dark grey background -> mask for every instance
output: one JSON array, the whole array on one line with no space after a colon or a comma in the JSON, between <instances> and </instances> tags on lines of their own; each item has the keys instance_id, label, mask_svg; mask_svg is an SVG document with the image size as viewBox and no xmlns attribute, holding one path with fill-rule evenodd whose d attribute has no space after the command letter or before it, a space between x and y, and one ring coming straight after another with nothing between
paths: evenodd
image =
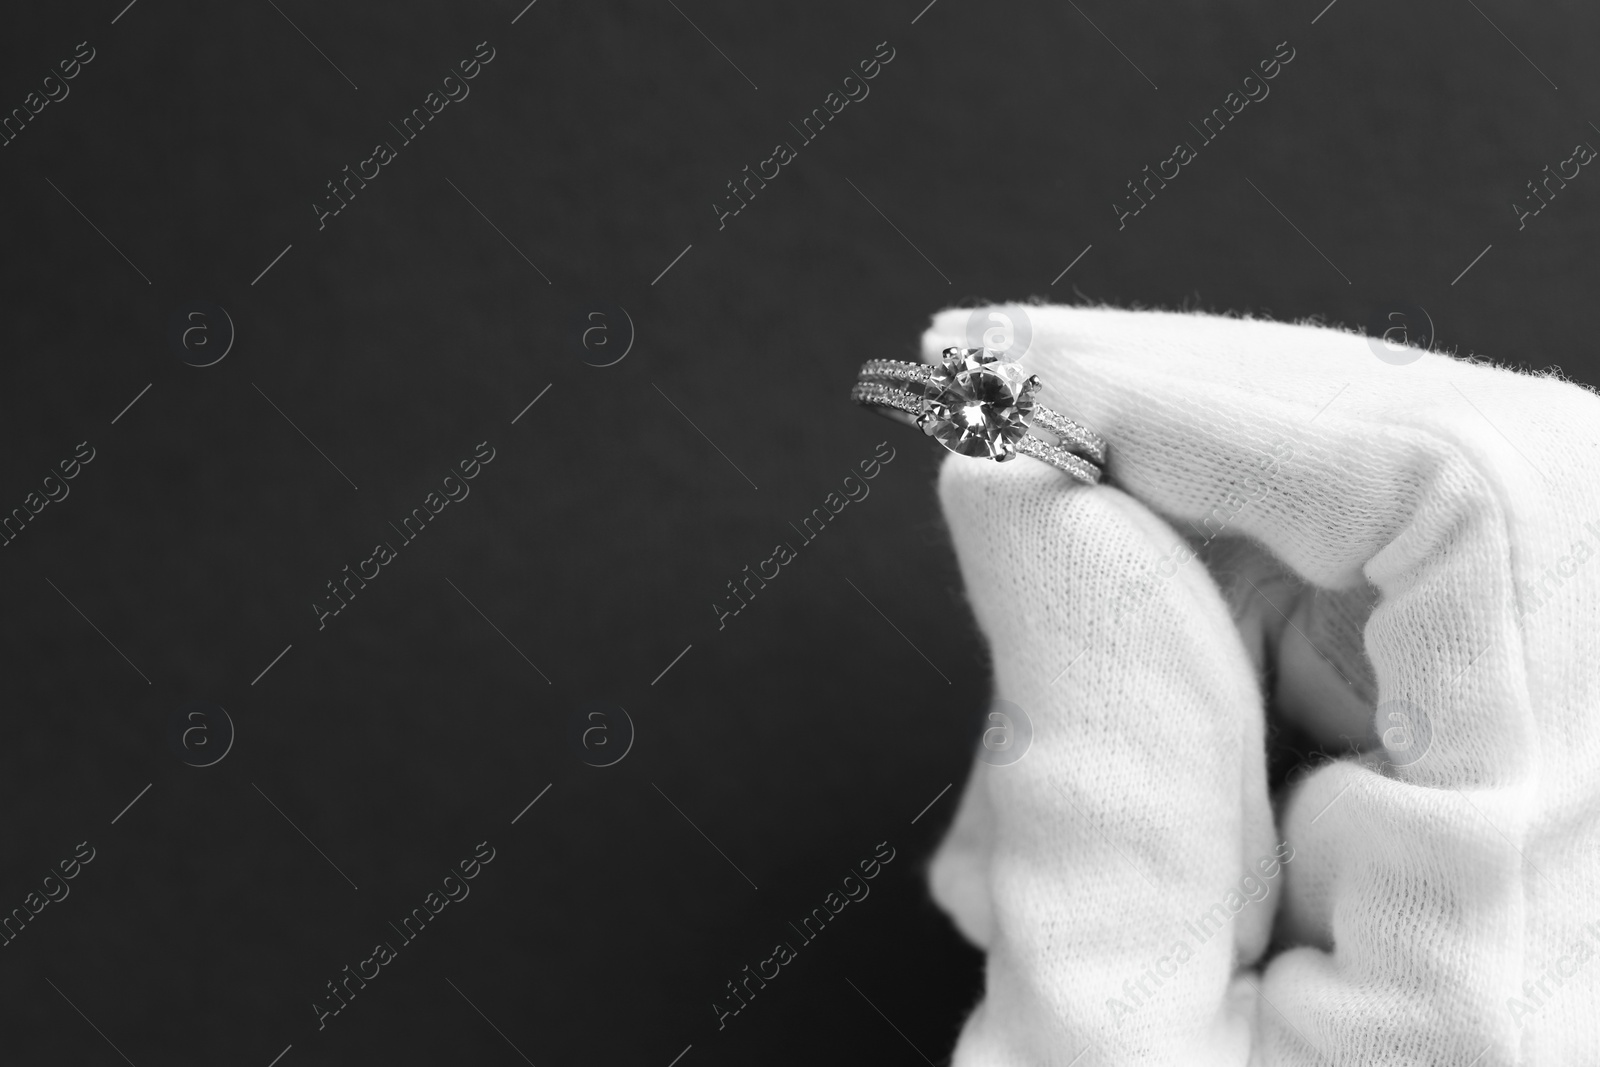
<instances>
[{"instance_id":1,"label":"dark grey background","mask_svg":"<svg viewBox=\"0 0 1600 1067\"><path fill-rule=\"evenodd\" d=\"M15 907L82 840L96 860L0 954L0 1037L7 1062L269 1064L377 1062L513 1064L608 1063L681 1064L943 1061L981 985L981 964L926 898L921 869L954 808L990 683L932 494L938 449L844 400L860 359L914 356L928 314L951 303L1034 297L1206 308L1362 324L1397 299L1427 307L1443 347L1593 378L1595 176L1586 171L1520 233L1509 204L1596 128L1593 7L1462 2L1121 5L1105 3L610 3L511 3L110 2L20 8L5 17L0 111L15 107L84 39L98 55L0 156L6 307L0 389L0 511L10 510L85 439L98 456L0 555L6 715L0 759L0 911ZM720 1033L710 1003L882 840L897 852L874 886ZM498 857L343 1013L318 1032L310 1003L484 839ZM720 633L711 603L885 439L898 456L817 542ZM1285 39L1297 57L1159 199L1119 233L1111 203ZM498 458L322 632L309 604L484 439ZM497 58L321 233L309 205L482 40ZM711 204L885 39L896 52L870 89L720 232ZM183 765L165 741L173 714L196 698L225 705L239 731L228 758L204 770ZM216 367L188 368L166 341L170 315L191 299L224 305L239 337ZM573 716L591 699L625 706L638 732L626 760L597 770L568 741ZM638 337L617 366L587 367L564 341L570 320L600 302L626 307Z\"/></svg>"}]
</instances>

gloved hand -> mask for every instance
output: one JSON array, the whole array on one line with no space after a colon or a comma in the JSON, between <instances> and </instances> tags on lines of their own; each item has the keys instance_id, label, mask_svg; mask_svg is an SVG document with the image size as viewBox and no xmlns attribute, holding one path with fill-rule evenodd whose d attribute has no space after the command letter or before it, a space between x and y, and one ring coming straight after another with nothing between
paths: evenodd
<instances>
[{"instance_id":1,"label":"gloved hand","mask_svg":"<svg viewBox=\"0 0 1600 1067\"><path fill-rule=\"evenodd\" d=\"M995 695L1023 708L1034 730L1030 749L1010 766L978 761L929 875L935 898L987 956L986 994L964 1025L953 1065L1312 1064L1578 1065L1600 1063L1600 716L1595 715L1600 609L1600 402L1581 386L1430 353L1400 366L1377 358L1366 337L1326 328L1203 315L1027 306L1033 341L1019 362L1044 380L1040 401L1097 429L1111 442L1107 484L1088 488L1029 458L1001 464L949 455L938 486L972 610L992 653ZM1294 777L1275 807L1268 794L1263 735L1268 708L1336 756ZM922 339L925 360L965 343L968 309L942 311Z\"/></svg>"}]
</instances>

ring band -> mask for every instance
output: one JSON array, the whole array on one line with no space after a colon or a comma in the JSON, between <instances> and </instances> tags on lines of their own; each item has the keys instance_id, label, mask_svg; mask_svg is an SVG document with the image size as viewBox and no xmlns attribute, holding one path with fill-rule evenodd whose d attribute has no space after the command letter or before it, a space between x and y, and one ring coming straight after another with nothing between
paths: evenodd
<instances>
[{"instance_id":1,"label":"ring band","mask_svg":"<svg viewBox=\"0 0 1600 1067\"><path fill-rule=\"evenodd\" d=\"M1022 454L1040 460L1087 484L1099 483L1107 452L1106 439L1085 425L1034 402L1043 382L992 350L948 348L941 362L933 365L881 359L865 361L850 397L880 414L917 427L957 454L1004 462Z\"/></svg>"}]
</instances>

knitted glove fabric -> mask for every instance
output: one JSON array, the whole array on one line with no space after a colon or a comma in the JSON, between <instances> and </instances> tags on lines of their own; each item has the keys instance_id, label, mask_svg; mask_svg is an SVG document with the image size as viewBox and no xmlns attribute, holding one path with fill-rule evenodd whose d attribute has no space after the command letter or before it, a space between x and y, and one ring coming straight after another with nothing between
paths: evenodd
<instances>
[{"instance_id":1,"label":"knitted glove fabric","mask_svg":"<svg viewBox=\"0 0 1600 1067\"><path fill-rule=\"evenodd\" d=\"M1600 614L1600 400L1574 384L1428 353L1400 366L1377 358L1366 337L1320 327L1201 315L1058 307L1009 308L1031 320L1032 340L1019 362L1046 383L1040 401L1097 429L1112 443L1107 484L1086 488L1038 462L946 458L938 487L969 599L992 655L995 695L1023 707L1034 729L1030 750L1010 766L976 762L954 822L929 871L933 894L964 934L988 952L985 996L963 1026L955 1067L1037 1064L1448 1064L1496 1067L1600 1062L1600 716L1594 715ZM1296 778L1275 814L1266 787L1263 728L1267 705L1320 743L1348 753ZM964 343L969 309L942 311L922 339L925 360Z\"/></svg>"}]
</instances>

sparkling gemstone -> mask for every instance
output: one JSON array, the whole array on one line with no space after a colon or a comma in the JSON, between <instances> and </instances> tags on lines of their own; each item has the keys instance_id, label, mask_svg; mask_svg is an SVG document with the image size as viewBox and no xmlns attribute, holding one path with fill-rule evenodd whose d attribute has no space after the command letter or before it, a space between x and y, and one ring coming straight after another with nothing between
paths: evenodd
<instances>
[{"instance_id":1,"label":"sparkling gemstone","mask_svg":"<svg viewBox=\"0 0 1600 1067\"><path fill-rule=\"evenodd\" d=\"M945 349L944 359L934 367L927 385L928 409L921 421L922 430L952 451L962 455L1006 461L1016 455L1016 442L1029 433L1025 419L1032 411L1041 381L992 349Z\"/></svg>"}]
</instances>

